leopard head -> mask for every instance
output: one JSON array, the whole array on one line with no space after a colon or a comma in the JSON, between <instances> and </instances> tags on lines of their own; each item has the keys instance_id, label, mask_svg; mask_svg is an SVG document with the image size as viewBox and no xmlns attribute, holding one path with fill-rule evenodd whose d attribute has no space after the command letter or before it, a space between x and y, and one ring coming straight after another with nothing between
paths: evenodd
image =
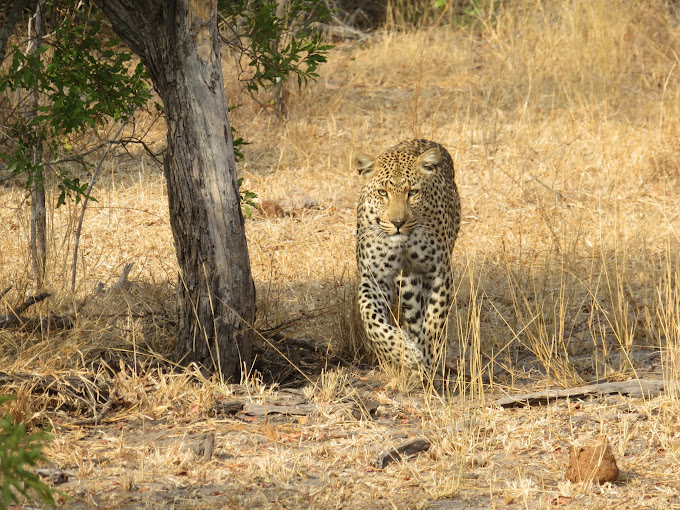
<instances>
[{"instance_id":1,"label":"leopard head","mask_svg":"<svg viewBox=\"0 0 680 510\"><path fill-rule=\"evenodd\" d=\"M370 224L377 223L382 231L389 236L408 236L415 228L428 209L427 205L431 199L431 181L436 167L441 159L441 152L437 146L421 151L389 151L376 158L368 155L360 155L355 158L355 163L359 173L364 179L364 185L361 192L360 207L367 216Z\"/></svg>"}]
</instances>

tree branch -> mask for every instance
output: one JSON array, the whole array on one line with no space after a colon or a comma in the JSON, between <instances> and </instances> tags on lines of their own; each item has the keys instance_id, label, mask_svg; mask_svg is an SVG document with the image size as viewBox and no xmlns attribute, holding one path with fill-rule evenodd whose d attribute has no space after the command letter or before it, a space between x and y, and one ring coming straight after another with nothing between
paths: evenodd
<instances>
[{"instance_id":1,"label":"tree branch","mask_svg":"<svg viewBox=\"0 0 680 510\"><path fill-rule=\"evenodd\" d=\"M79 219L75 237L73 261L72 264L72 291L75 291L75 285L77 269L77 259L80 237L84 216L91 192L93 188L104 160L110 149L112 143L109 143L103 153L94 171L83 202L83 205ZM125 122L123 122L114 136L113 140L117 139L125 126Z\"/></svg>"},{"instance_id":2,"label":"tree branch","mask_svg":"<svg viewBox=\"0 0 680 510\"><path fill-rule=\"evenodd\" d=\"M7 43L22 12L27 9L33 11L37 0L15 0L4 21L0 29L0 65L6 57Z\"/></svg>"},{"instance_id":3,"label":"tree branch","mask_svg":"<svg viewBox=\"0 0 680 510\"><path fill-rule=\"evenodd\" d=\"M12 311L17 316L21 314L34 304L44 300L52 294L44 292L34 296L30 296L24 303Z\"/></svg>"},{"instance_id":4,"label":"tree branch","mask_svg":"<svg viewBox=\"0 0 680 510\"><path fill-rule=\"evenodd\" d=\"M148 32L141 28L139 24L146 24L154 22L155 18L163 12L163 4L166 0L159 2L151 0L94 0L94 2L108 18L114 31L120 36L122 32L126 33L124 39L129 48L134 52L145 62L147 61L147 42L143 36Z\"/></svg>"}]
</instances>

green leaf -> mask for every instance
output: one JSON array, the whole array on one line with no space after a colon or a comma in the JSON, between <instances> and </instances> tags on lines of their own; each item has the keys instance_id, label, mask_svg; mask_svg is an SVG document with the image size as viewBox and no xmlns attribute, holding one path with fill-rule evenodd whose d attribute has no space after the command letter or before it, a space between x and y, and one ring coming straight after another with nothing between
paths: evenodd
<instances>
[{"instance_id":1,"label":"green leaf","mask_svg":"<svg viewBox=\"0 0 680 510\"><path fill-rule=\"evenodd\" d=\"M144 68L140 63L128 70L131 53L119 50L117 39L102 40L99 11L79 10L63 6L60 17L53 20L48 41L34 52L25 55L15 46L12 50L11 64L0 73L0 91L34 90L40 95L40 105L27 120L22 114L11 118L12 124L3 126L8 139L12 140L16 147L4 155L12 172L24 175L24 182L27 187L34 181L34 172L42 172L44 164L34 165L32 161L35 146L41 146L45 159L58 159L64 147L63 141L68 139L71 134L81 134L88 130L127 118L136 110L146 106L152 94ZM73 180L63 180L58 188L61 192L57 205L61 205L69 198L80 199L87 188Z\"/></svg>"},{"instance_id":2,"label":"green leaf","mask_svg":"<svg viewBox=\"0 0 680 510\"><path fill-rule=\"evenodd\" d=\"M20 504L19 494L29 499L35 499L34 496L43 503L52 506L56 504L54 498L55 490L43 484L40 479L32 470L39 462L43 462L42 450L52 436L42 431L31 434L26 434L26 426L21 423L14 423L11 414L6 414L0 420L0 507L6 508L12 503ZM0 405L14 398L13 397L5 395L0 395Z\"/></svg>"}]
</instances>

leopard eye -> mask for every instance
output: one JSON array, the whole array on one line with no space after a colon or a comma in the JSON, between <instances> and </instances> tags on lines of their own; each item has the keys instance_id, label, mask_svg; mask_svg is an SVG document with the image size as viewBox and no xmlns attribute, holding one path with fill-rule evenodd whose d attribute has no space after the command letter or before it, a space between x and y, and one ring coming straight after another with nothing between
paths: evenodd
<instances>
[{"instance_id":1,"label":"leopard eye","mask_svg":"<svg viewBox=\"0 0 680 510\"><path fill-rule=\"evenodd\" d=\"M382 189L378 189L377 192L381 197L387 197L388 194L386 190Z\"/></svg>"},{"instance_id":2,"label":"leopard eye","mask_svg":"<svg viewBox=\"0 0 680 510\"><path fill-rule=\"evenodd\" d=\"M420 190L418 189L410 189L408 193L408 197L411 198L417 196L420 192Z\"/></svg>"}]
</instances>

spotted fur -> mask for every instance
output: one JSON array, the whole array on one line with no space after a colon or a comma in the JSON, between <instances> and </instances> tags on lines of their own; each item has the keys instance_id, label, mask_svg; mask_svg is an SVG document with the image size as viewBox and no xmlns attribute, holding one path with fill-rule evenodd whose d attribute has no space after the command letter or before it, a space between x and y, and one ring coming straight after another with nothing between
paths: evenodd
<instances>
[{"instance_id":1,"label":"spotted fur","mask_svg":"<svg viewBox=\"0 0 680 510\"><path fill-rule=\"evenodd\" d=\"M358 156L355 161L360 174L365 177L357 210L357 260L360 274L359 295L360 312L367 336L378 356L384 362L429 370L434 367L452 298L452 252L460 224L460 200L454 180L453 162L445 148L432 141L414 139L401 142L378 157Z\"/></svg>"}]
</instances>

